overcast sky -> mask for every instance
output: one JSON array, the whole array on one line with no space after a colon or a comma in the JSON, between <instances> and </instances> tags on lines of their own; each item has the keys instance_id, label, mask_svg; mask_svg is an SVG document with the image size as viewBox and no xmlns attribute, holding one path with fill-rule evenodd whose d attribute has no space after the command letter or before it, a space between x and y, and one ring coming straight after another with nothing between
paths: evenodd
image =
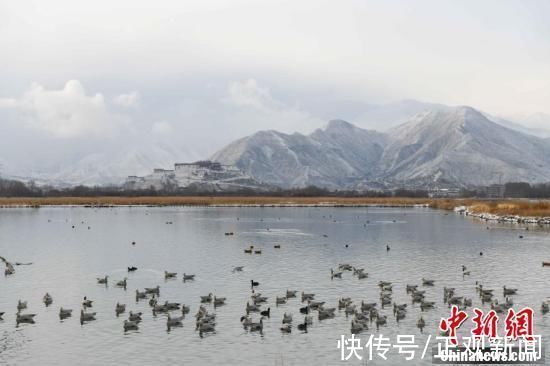
<instances>
[{"instance_id":1,"label":"overcast sky","mask_svg":"<svg viewBox=\"0 0 550 366\"><path fill-rule=\"evenodd\" d=\"M4 137L0 152L0 160L4 165L29 164L29 153L33 155L33 168L67 164L100 150L156 143L174 147L183 159L205 157L232 140L260 129L308 132L334 118L343 118L365 127L372 127L360 117L371 105L410 99L454 105L470 105L498 116L521 116L550 112L550 1L478 1L345 1L240 1L176 0L58 1L2 0L0 6L0 132Z\"/></svg>"}]
</instances>

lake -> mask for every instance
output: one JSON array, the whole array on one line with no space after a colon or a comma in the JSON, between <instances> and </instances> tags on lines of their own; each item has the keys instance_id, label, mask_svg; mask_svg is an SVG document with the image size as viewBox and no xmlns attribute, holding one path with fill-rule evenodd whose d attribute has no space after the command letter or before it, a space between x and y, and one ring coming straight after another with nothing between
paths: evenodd
<instances>
[{"instance_id":1,"label":"lake","mask_svg":"<svg viewBox=\"0 0 550 366\"><path fill-rule=\"evenodd\" d=\"M299 297L289 299L287 304L275 306L275 296L284 296L287 289L316 293L315 300L326 302L326 307L336 307L340 297L351 297L354 302L379 302L379 281L393 282L393 302L409 304L406 317L396 323L391 305L379 310L388 317L388 323L377 330L375 324L357 336L366 341L371 333L395 338L397 334L414 334L419 345L429 335L436 336L439 319L450 315L449 307L443 301L443 286L455 287L458 295L472 298L476 307L490 309L476 296L475 281L481 281L485 288L494 288L497 300L503 303L502 286L518 288L514 309L531 305L535 310L535 333L550 337L550 315L540 314L540 304L550 293L550 268L541 267L542 260L550 260L550 236L548 231L531 226L528 232L522 226L480 222L471 218L427 208L199 207L120 207L114 208L47 207L38 209L18 208L0 210L0 255L14 262L33 262L29 265L16 266L14 275L0 278L0 312L6 312L0 324L0 365L145 365L160 364L199 365L342 365L337 343L341 335L350 335L350 319L337 309L335 318L319 321L315 313L307 334L298 330L296 325L304 320L298 309L304 306ZM181 326L167 331L165 314L153 315L147 299L136 303L135 290L158 285L160 289L160 301L182 302L192 308ZM270 318L265 319L262 334L245 330L239 321L251 296L251 279L260 283L256 291L269 298L263 309L271 308ZM195 328L194 316L200 304L200 297L210 293L227 298L226 305L216 308L206 304L207 311L216 313L216 332L200 337ZM406 284L418 284L426 293L426 299L436 302L435 308L422 313L405 290ZM344 272L341 279L331 279L330 271L342 263L364 268L370 277L360 280L350 272ZM25 312L36 313L36 323L15 325L17 299L29 301ZM79 314L84 295L94 301L91 311L97 312L96 320L80 325ZM123 332L123 323L129 310L144 312L138 331ZM284 334L279 330L284 312L293 314L292 334ZM60 306L73 309L74 316L61 321L58 314ZM116 302L127 304L127 313L115 316ZM41 300L46 291L53 296L53 304L47 308ZM388 364L403 363L401 356L392 351ZM415 325L421 314L427 322L422 334ZM262 254L245 254L243 250L251 245L262 250ZM164 280L164 270L178 272L177 279ZM422 287L422 277L436 280L434 287ZM197 275L194 281L182 282L183 272ZM123 277L127 278L127 291L114 285ZM110 275L108 286L98 284L96 278ZM425 360L415 360L407 364L432 364L429 354ZM463 263L471 273L470 277L461 275ZM232 272L234 266L244 266L243 272ZM127 266L136 266L138 271L127 273ZM365 364L352 358L347 364ZM371 364L384 364L379 358ZM259 320L259 315L252 313L253 320Z\"/></svg>"}]
</instances>

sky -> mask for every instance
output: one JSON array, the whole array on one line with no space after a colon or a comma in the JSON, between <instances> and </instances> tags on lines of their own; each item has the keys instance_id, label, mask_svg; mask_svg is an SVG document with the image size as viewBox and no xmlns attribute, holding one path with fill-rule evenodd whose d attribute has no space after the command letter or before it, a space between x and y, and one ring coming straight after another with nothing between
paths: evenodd
<instances>
[{"instance_id":1,"label":"sky","mask_svg":"<svg viewBox=\"0 0 550 366\"><path fill-rule=\"evenodd\" d=\"M48 1L0 0L0 134L6 137L0 147L0 163L5 171L24 175L43 171L60 172L76 165L85 170L109 160L129 161L133 153L158 155L158 164L168 164L171 155L181 161L206 157L233 140L262 129L308 133L337 117L367 128L385 128L365 117L370 107L411 99L451 105L469 105L495 115L509 117L534 127L547 127L550 107L550 2L542 0L427 1L368 0L232 1L187 0Z\"/></svg>"}]
</instances>

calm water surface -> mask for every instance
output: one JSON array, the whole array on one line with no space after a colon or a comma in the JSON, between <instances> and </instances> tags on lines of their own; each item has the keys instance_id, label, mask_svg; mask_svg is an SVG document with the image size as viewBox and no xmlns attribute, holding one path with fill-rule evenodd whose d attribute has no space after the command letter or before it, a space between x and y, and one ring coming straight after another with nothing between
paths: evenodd
<instances>
[{"instance_id":1,"label":"calm water surface","mask_svg":"<svg viewBox=\"0 0 550 366\"><path fill-rule=\"evenodd\" d=\"M335 318L319 322L316 317L307 335L298 331L295 325L302 320L299 297L277 308L274 300L288 289L315 293L317 299L334 308L339 297L352 297L355 303L379 301L378 280L390 281L394 283L393 299L398 303L409 303L406 319L396 323L390 306L380 312L388 315L388 324L377 330L373 327L359 336L366 342L368 335L381 333L395 339L396 334L415 334L418 344L430 334L435 335L439 319L450 314L442 299L442 286L456 287L457 293L474 299L474 305L487 309L475 294L475 280L481 280L487 288L495 288L498 300L502 301L502 285L520 289L514 300L517 308L528 305L536 308L536 332L550 339L550 318L539 313L540 303L550 295L550 269L541 267L541 260L550 260L550 234L532 227L528 232L517 226L483 223L461 216L428 209L358 208L54 208L0 210L0 254L12 261L33 262L31 266L17 266L15 276L0 277L0 311L7 312L0 324L0 365L142 365L165 364L194 365L342 365L336 344L341 335L350 333L350 322L341 311ZM135 302L135 290L161 285L161 299L184 303L192 307L182 327L167 331L165 315L153 316L147 301ZM258 291L270 298L271 318L265 320L263 335L245 331L239 321L249 300L251 279L261 282ZM210 293L227 298L227 305L209 311L217 313L216 333L200 338L195 328L193 315L199 306L200 296ZM428 325L422 334L415 324L421 313L418 305L413 305L405 291L405 284L420 284L422 277L436 279L436 286L427 288L427 300L436 301L436 308L422 313ZM126 309L145 313L139 330L125 333L121 325L127 314L115 317L116 302L128 304ZM330 273L340 262L366 268L370 278L361 280L346 271L342 280L331 280ZM17 299L28 300L30 312L37 313L35 324L14 325ZM83 296L93 299L97 320L80 326L78 316ZM281 334L279 329L284 311L294 315L293 334ZM74 309L74 317L59 321L59 306ZM251 244L263 250L262 256L244 254L243 249ZM41 299L46 291L53 295L54 304L46 308ZM115 287L113 283L128 276L128 291ZM178 272L178 279L164 281L164 270ZM95 278L110 275L109 287L98 285ZM183 283L182 272L196 274L196 281ZM403 364L401 356L392 354L387 364ZM460 271L463 263L471 270L471 276L464 279ZM139 268L137 272L127 273L126 267L133 265ZM232 267L245 266L242 273L232 273ZM431 364L429 358L407 364ZM282 249L274 249L273 244L280 244ZM224 236L230 230L235 236ZM347 364L362 364L356 360Z\"/></svg>"}]
</instances>

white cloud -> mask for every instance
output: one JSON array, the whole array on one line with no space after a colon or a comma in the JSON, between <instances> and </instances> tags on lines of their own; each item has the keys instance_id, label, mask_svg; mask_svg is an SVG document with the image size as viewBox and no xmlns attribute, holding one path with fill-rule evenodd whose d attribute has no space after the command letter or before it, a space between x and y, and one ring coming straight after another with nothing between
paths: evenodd
<instances>
[{"instance_id":1,"label":"white cloud","mask_svg":"<svg viewBox=\"0 0 550 366\"><path fill-rule=\"evenodd\" d=\"M83 85L77 80L69 80L61 90L50 90L41 85L35 83L18 99L3 99L0 104L16 108L20 117L29 127L45 131L55 137L64 138L87 136L93 136L106 137L114 135L119 129L128 124L128 118L124 116L110 111L103 95L99 93L92 95L87 95Z\"/></svg>"},{"instance_id":2,"label":"white cloud","mask_svg":"<svg viewBox=\"0 0 550 366\"><path fill-rule=\"evenodd\" d=\"M327 122L296 106L290 105L273 97L269 88L260 85L255 79L250 78L244 81L239 81L231 82L227 89L227 94L222 100L223 103L232 107L239 113L232 117L237 120L241 128L244 125L251 125L254 129L249 132L254 132L259 129L274 129L289 133L298 132L307 133Z\"/></svg>"},{"instance_id":3,"label":"white cloud","mask_svg":"<svg viewBox=\"0 0 550 366\"><path fill-rule=\"evenodd\" d=\"M173 131L173 127L172 126L169 122L165 121L158 121L154 123L153 124L151 130L155 135L162 136L166 136L170 135Z\"/></svg>"},{"instance_id":4,"label":"white cloud","mask_svg":"<svg viewBox=\"0 0 550 366\"><path fill-rule=\"evenodd\" d=\"M139 93L136 91L135 91L125 94L121 94L113 98L113 103L122 107L130 108L137 107L139 103L140 97Z\"/></svg>"},{"instance_id":5,"label":"white cloud","mask_svg":"<svg viewBox=\"0 0 550 366\"><path fill-rule=\"evenodd\" d=\"M0 98L0 108L12 108L17 106L17 100L13 98Z\"/></svg>"},{"instance_id":6,"label":"white cloud","mask_svg":"<svg viewBox=\"0 0 550 366\"><path fill-rule=\"evenodd\" d=\"M245 81L231 82L228 88L228 94L224 101L237 106L248 106L260 109L264 109L274 107L277 103L272 97L268 88L260 87L255 79L249 79Z\"/></svg>"}]
</instances>

